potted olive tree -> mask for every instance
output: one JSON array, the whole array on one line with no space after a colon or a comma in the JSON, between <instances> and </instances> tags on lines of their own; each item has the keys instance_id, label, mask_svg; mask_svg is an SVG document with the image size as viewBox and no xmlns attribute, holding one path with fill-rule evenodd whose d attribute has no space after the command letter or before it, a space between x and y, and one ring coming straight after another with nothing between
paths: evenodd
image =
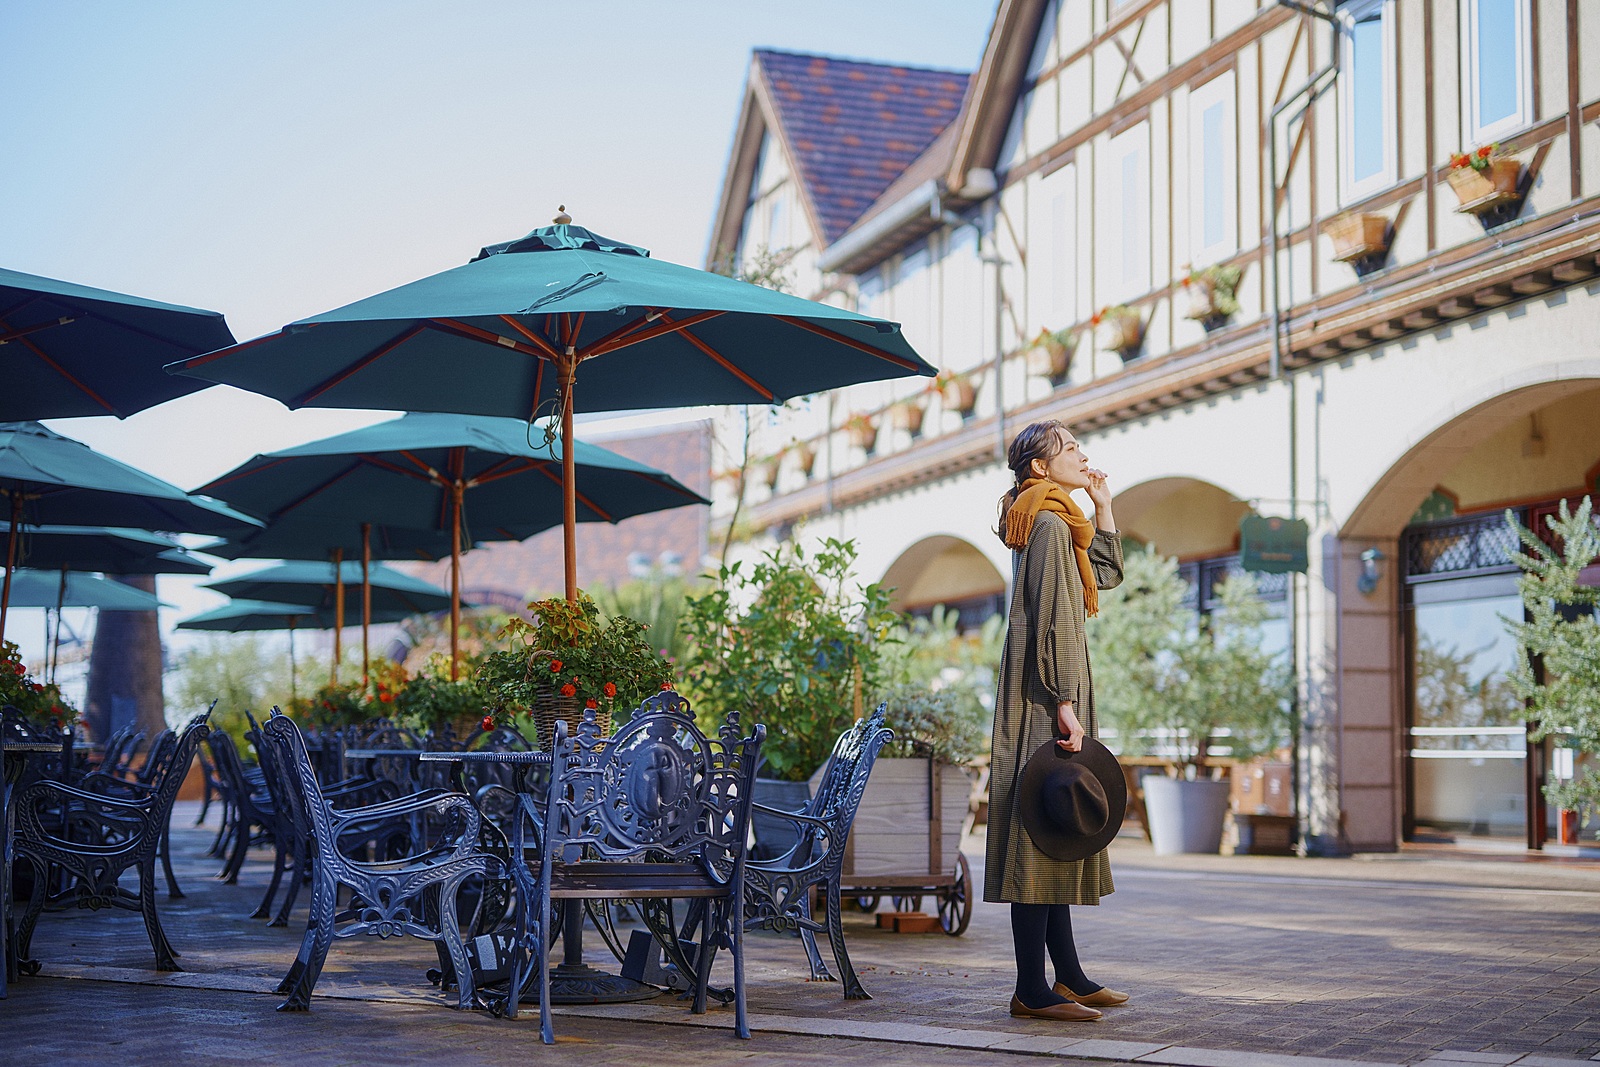
<instances>
[{"instance_id":1,"label":"potted olive tree","mask_svg":"<svg viewBox=\"0 0 1600 1067\"><path fill-rule=\"evenodd\" d=\"M746 723L765 723L768 734L762 749L764 767L755 799L772 807L795 810L809 798L808 777L827 760L838 734L856 721L866 697L884 690L886 665L882 655L897 616L888 607L888 592L877 584L859 585L849 577L857 553L852 542L827 539L813 555L792 541L772 551L748 568L744 560L723 566L717 587L686 602L681 628L689 641L682 670L683 685L706 726L715 726L729 711L738 710ZM761 819L755 831L761 854L776 854L788 845L774 843L793 833L787 821Z\"/></svg>"},{"instance_id":2,"label":"potted olive tree","mask_svg":"<svg viewBox=\"0 0 1600 1067\"><path fill-rule=\"evenodd\" d=\"M1103 596L1100 620L1090 629L1091 659L1095 666L1097 705L1106 725L1116 730L1123 753L1154 755L1167 760L1166 773L1146 776L1142 784L1156 852L1219 852L1229 797L1229 782L1212 775L1220 747L1236 763L1279 748L1289 737L1289 680L1282 658L1263 648L1259 636L1267 613L1250 575L1234 576L1219 587L1220 606L1196 624L1183 602L1187 588L1173 561L1142 553L1129 553L1123 585Z\"/></svg>"}]
</instances>

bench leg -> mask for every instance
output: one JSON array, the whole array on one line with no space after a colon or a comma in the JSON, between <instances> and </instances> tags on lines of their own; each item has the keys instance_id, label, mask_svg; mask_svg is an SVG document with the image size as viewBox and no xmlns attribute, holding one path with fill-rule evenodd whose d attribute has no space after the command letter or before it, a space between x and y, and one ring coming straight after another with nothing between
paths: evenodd
<instances>
[{"instance_id":1,"label":"bench leg","mask_svg":"<svg viewBox=\"0 0 1600 1067\"><path fill-rule=\"evenodd\" d=\"M260 919L270 917L273 899L276 895L282 880L286 864L285 850L280 842L275 849L274 868L269 884L261 901L256 910L249 917Z\"/></svg>"},{"instance_id":2,"label":"bench leg","mask_svg":"<svg viewBox=\"0 0 1600 1067\"><path fill-rule=\"evenodd\" d=\"M827 886L827 926L830 945L839 970L845 999L872 999L862 985L849 959L842 926L842 902L839 884L834 880Z\"/></svg>"},{"instance_id":3,"label":"bench leg","mask_svg":"<svg viewBox=\"0 0 1600 1067\"><path fill-rule=\"evenodd\" d=\"M180 899L185 896L178 884L171 863L170 832L170 811L168 821L162 828L159 846L159 850L168 890L168 899Z\"/></svg>"},{"instance_id":4,"label":"bench leg","mask_svg":"<svg viewBox=\"0 0 1600 1067\"><path fill-rule=\"evenodd\" d=\"M278 988L278 992L288 994L288 998L277 1007L279 1011L309 1011L311 996L333 939L335 885L331 877L319 875L314 880L310 919L296 961Z\"/></svg>"},{"instance_id":5,"label":"bench leg","mask_svg":"<svg viewBox=\"0 0 1600 1067\"><path fill-rule=\"evenodd\" d=\"M155 856L147 853L146 860L139 865L139 879L140 883L139 906L156 959L155 969L159 971L179 971L183 969L175 961L178 955L169 942L161 925L156 908L155 893Z\"/></svg>"},{"instance_id":6,"label":"bench leg","mask_svg":"<svg viewBox=\"0 0 1600 1067\"><path fill-rule=\"evenodd\" d=\"M729 931L733 958L735 1003L736 1011L735 1028L736 1036L747 1040L752 1036L747 1022L744 955L744 925L742 921L743 907L741 893L736 892L735 897L728 900L725 927Z\"/></svg>"}]
</instances>

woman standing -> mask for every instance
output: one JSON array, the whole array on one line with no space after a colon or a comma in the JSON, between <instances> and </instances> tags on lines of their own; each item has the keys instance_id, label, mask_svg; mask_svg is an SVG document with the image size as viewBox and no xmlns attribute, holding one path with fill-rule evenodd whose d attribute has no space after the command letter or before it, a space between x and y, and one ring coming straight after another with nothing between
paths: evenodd
<instances>
[{"instance_id":1,"label":"woman standing","mask_svg":"<svg viewBox=\"0 0 1600 1067\"><path fill-rule=\"evenodd\" d=\"M1074 436L1057 420L1029 424L1012 441L1007 460L1016 485L1001 498L999 534L1015 555L1008 630L998 682L992 750L984 900L1010 903L1018 975L1011 1015L1076 1022L1101 1018L1099 1008L1125 1003L1128 997L1087 978L1075 951L1069 905L1094 905L1114 890L1107 855L1103 850L1083 860L1065 862L1049 857L1032 843L1018 814L1017 777L1030 756L1053 738L1067 751L1079 751L1084 737L1098 734L1084 621L1098 612L1098 589L1116 587L1123 578L1121 543L1112 516L1111 492L1104 473L1090 467ZM1092 523L1069 494L1085 489L1096 511ZM1044 962L1047 949L1054 967L1055 985L1046 982Z\"/></svg>"}]
</instances>

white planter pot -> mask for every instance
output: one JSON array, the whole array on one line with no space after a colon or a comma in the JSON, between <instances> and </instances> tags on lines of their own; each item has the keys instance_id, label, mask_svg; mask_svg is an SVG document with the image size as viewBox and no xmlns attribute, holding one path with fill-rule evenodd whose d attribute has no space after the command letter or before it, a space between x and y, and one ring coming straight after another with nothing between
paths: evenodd
<instances>
[{"instance_id":1,"label":"white planter pot","mask_svg":"<svg viewBox=\"0 0 1600 1067\"><path fill-rule=\"evenodd\" d=\"M1182 780L1159 774L1143 777L1142 784L1155 854L1203 853L1215 854L1220 852L1224 821L1229 805L1230 786L1226 781Z\"/></svg>"}]
</instances>

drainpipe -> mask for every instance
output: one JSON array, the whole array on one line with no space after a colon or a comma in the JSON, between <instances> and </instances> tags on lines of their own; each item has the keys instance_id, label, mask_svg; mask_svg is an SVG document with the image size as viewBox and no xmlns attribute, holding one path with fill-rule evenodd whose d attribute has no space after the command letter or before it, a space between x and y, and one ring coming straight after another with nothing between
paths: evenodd
<instances>
[{"instance_id":1,"label":"drainpipe","mask_svg":"<svg viewBox=\"0 0 1600 1067\"><path fill-rule=\"evenodd\" d=\"M1333 30L1329 62L1271 110L1269 121L1269 170L1270 180L1269 221L1270 327L1272 336L1270 381L1284 378L1279 252L1279 178L1277 144L1280 120L1294 108L1291 118L1301 118L1336 82L1339 62L1339 23L1330 13L1297 0L1277 0L1278 5L1327 21ZM1303 853L1307 837L1303 827L1307 813L1301 792L1309 792L1309 781L1302 787L1303 776L1299 650L1300 610L1300 583L1292 571L1289 576L1291 703L1292 742L1291 747L1292 810ZM1298 440L1296 379L1288 377L1289 414L1289 502L1291 519L1298 517Z\"/></svg>"}]
</instances>

